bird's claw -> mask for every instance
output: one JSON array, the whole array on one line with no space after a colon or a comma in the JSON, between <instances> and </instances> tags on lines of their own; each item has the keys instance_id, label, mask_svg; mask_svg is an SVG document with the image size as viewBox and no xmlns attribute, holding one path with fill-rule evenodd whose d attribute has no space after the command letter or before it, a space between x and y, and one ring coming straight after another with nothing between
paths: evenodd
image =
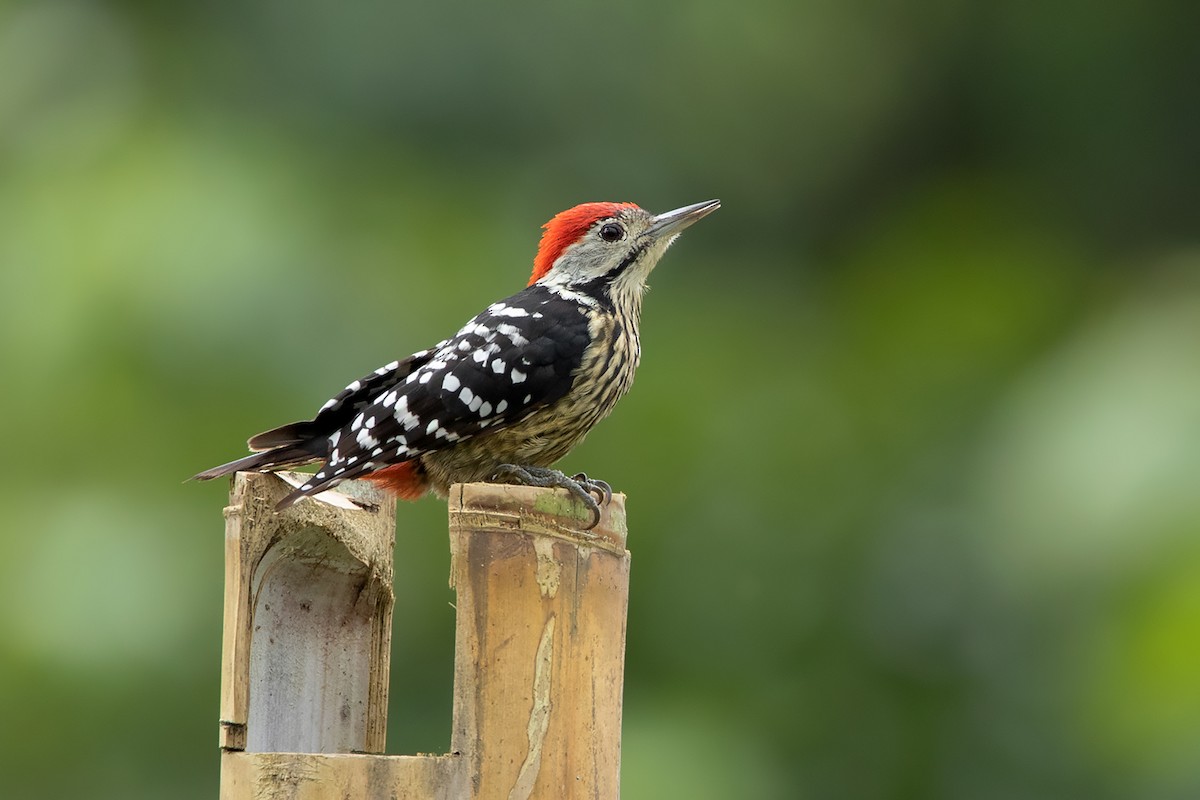
<instances>
[{"instance_id":1,"label":"bird's claw","mask_svg":"<svg viewBox=\"0 0 1200 800\"><path fill-rule=\"evenodd\" d=\"M601 505L610 502L612 497L611 487L605 481L588 478L583 472L571 477L558 470L539 467L524 467L512 464L501 464L493 475L493 479L537 487L563 488L584 504L593 513L593 520L584 530L590 531L598 525L602 516ZM597 497L591 496L594 491Z\"/></svg>"},{"instance_id":2,"label":"bird's claw","mask_svg":"<svg viewBox=\"0 0 1200 800\"><path fill-rule=\"evenodd\" d=\"M611 501L613 494L611 487L608 483L602 480L589 478L586 474L582 472L570 477L589 493L596 492L596 499L602 504L607 504Z\"/></svg>"}]
</instances>

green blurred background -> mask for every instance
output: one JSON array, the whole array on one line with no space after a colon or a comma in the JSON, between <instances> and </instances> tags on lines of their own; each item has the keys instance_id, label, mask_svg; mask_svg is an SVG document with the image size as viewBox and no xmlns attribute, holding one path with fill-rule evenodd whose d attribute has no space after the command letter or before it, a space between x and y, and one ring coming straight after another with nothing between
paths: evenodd
<instances>
[{"instance_id":1,"label":"green blurred background","mask_svg":"<svg viewBox=\"0 0 1200 800\"><path fill-rule=\"evenodd\" d=\"M0 348L5 455L0 574L0 765L7 797L208 798L216 794L224 485L180 484L184 476L239 454L247 434L309 414L350 379L445 336L482 307L524 285L542 221L581 200L632 200L657 211L719 196L725 207L688 232L655 273L643 320L644 366L632 395L563 466L602 476L630 495L632 571L622 784L626 798L1198 798L1200 791L1200 5L1172 0L980 3L969 0L534 3L48 2L0 4ZM390 752L441 752L448 746L453 625L443 502L400 507Z\"/></svg>"}]
</instances>

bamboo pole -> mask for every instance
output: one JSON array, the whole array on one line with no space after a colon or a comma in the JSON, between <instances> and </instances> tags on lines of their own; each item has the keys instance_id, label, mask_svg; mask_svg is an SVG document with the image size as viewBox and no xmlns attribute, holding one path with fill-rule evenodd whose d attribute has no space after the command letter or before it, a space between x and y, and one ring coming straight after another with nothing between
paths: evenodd
<instances>
[{"instance_id":1,"label":"bamboo pole","mask_svg":"<svg viewBox=\"0 0 1200 800\"><path fill-rule=\"evenodd\" d=\"M473 780L473 798L616 798L619 794L621 704L629 570L623 496L616 495L596 529L585 535L578 531L591 515L560 492L487 484L457 486L450 497L452 575L458 598L454 722L451 751L463 753Z\"/></svg>"},{"instance_id":2,"label":"bamboo pole","mask_svg":"<svg viewBox=\"0 0 1200 800\"><path fill-rule=\"evenodd\" d=\"M223 749L257 752L383 752L386 731L392 604L394 517L390 511L341 508L321 502L304 502L280 514L272 509L292 488L276 476L241 472L235 477L226 516L226 568L220 744ZM364 500L382 502L382 495L371 495L369 485L358 488Z\"/></svg>"},{"instance_id":3,"label":"bamboo pole","mask_svg":"<svg viewBox=\"0 0 1200 800\"><path fill-rule=\"evenodd\" d=\"M452 582L458 593L451 753L439 756L383 756L392 601L392 511L359 511L307 500L277 515L270 510L289 488L274 476L238 474L227 511L227 576L221 736L222 760L221 796L227 800L314 800L327 797L500 800L617 799L619 792L621 702L629 566L623 496L614 496L596 530L579 532L591 515L560 491L479 484L452 487L449 503Z\"/></svg>"}]
</instances>

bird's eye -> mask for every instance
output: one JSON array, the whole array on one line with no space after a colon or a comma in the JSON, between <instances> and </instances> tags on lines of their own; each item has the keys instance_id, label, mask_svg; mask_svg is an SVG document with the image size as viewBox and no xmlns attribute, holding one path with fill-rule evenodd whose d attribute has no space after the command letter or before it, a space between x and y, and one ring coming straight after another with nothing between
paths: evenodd
<instances>
[{"instance_id":1,"label":"bird's eye","mask_svg":"<svg viewBox=\"0 0 1200 800\"><path fill-rule=\"evenodd\" d=\"M621 240L625 234L624 229L619 224L613 223L607 223L600 228L599 235L605 242L615 242Z\"/></svg>"}]
</instances>

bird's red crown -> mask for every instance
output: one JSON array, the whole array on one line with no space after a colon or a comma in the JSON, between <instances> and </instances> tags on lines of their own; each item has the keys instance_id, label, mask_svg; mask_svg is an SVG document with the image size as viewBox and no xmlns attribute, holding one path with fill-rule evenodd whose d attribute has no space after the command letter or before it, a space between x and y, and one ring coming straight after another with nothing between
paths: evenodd
<instances>
[{"instance_id":1,"label":"bird's red crown","mask_svg":"<svg viewBox=\"0 0 1200 800\"><path fill-rule=\"evenodd\" d=\"M566 248L578 240L597 220L613 216L623 209L639 207L635 204L626 202L594 202L581 204L557 214L543 226L543 231L529 284L531 285L546 275Z\"/></svg>"}]
</instances>

